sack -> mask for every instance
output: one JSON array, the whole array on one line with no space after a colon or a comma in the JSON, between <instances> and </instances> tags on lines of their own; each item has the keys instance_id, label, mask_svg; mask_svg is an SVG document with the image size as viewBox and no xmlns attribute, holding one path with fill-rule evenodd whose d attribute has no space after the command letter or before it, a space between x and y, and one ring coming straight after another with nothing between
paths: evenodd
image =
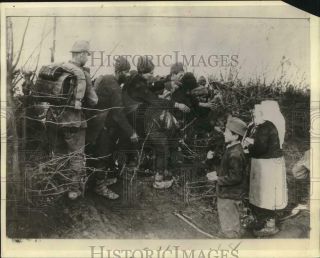
<instances>
[{"instance_id":1,"label":"sack","mask_svg":"<svg viewBox=\"0 0 320 258\"><path fill-rule=\"evenodd\" d=\"M33 90L32 91L32 95L40 101L44 102L48 102L51 104L62 105L66 105L70 103L75 87L75 76L61 67L60 65L46 65L41 68Z\"/></svg>"}]
</instances>

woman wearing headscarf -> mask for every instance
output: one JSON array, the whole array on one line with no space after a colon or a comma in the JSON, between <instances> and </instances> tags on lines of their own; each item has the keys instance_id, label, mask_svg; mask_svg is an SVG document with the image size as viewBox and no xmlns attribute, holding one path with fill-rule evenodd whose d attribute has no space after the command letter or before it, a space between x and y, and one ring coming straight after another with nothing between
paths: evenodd
<instances>
[{"instance_id":1,"label":"woman wearing headscarf","mask_svg":"<svg viewBox=\"0 0 320 258\"><path fill-rule=\"evenodd\" d=\"M282 149L285 133L285 120L276 101L267 100L256 106L254 114L256 126L251 138L249 137L245 138L244 146L248 147L248 151L251 158L250 181L249 200L258 222L254 230L254 234L259 237L273 235L279 232L275 222L275 211L287 207L287 189L285 164Z\"/></svg>"}]
</instances>

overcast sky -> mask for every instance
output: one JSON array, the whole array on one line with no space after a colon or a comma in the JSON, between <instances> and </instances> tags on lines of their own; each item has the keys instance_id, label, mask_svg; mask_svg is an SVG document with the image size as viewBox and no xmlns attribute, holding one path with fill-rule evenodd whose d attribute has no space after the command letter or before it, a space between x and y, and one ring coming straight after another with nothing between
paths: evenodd
<instances>
[{"instance_id":1,"label":"overcast sky","mask_svg":"<svg viewBox=\"0 0 320 258\"><path fill-rule=\"evenodd\" d=\"M91 74L113 73L112 62L108 64L107 55L152 55L160 61L160 65L156 67L155 74L166 75L169 71L170 62L174 62L177 52L181 62L183 54L188 60L194 55L194 65L189 65L188 69L198 75L219 75L221 71L224 75L232 54L237 61L233 63L238 71L240 79L246 80L257 77L264 77L269 80L279 77L281 72L280 60L285 60L284 68L291 81L298 83L304 78L307 85L310 80L310 60L309 21L305 19L287 19L209 18L119 17L57 17L55 62L68 61L71 57L69 52L74 41L82 39L90 41L91 48L95 53L95 57L100 57L99 51L104 51L104 66L96 73L101 60L95 59L95 66L91 68ZM20 64L24 64L33 51L32 57L27 63L26 68L33 69L40 49L41 34L46 36L41 48L40 65L50 63L50 51L53 39L53 17L32 17L26 36ZM16 51L19 46L27 19L26 17L13 17L14 41ZM227 63L222 64L222 57ZM164 61L165 54L173 57L166 57ZM92 65L90 60L88 66Z\"/></svg>"}]
</instances>

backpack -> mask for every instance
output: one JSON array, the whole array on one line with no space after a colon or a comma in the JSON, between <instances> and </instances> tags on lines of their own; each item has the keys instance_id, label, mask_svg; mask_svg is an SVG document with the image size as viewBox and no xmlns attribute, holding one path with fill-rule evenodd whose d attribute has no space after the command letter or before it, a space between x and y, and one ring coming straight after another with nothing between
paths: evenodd
<instances>
[{"instance_id":1,"label":"backpack","mask_svg":"<svg viewBox=\"0 0 320 258\"><path fill-rule=\"evenodd\" d=\"M71 100L74 95L76 84L76 77L69 71L63 68L62 64L51 64L42 66L39 72L34 88L32 92L33 97L43 102L47 102L54 105L65 105L70 104Z\"/></svg>"}]
</instances>

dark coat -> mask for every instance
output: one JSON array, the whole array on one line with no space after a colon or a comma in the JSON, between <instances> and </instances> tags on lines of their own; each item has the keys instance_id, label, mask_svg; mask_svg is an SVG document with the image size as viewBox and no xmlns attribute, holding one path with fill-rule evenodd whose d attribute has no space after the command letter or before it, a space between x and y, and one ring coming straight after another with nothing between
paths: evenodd
<instances>
[{"instance_id":1,"label":"dark coat","mask_svg":"<svg viewBox=\"0 0 320 258\"><path fill-rule=\"evenodd\" d=\"M191 91L198 87L198 85L195 76L190 72L188 72L184 74L180 81L182 85L181 89L182 88L186 91Z\"/></svg>"},{"instance_id":2,"label":"dark coat","mask_svg":"<svg viewBox=\"0 0 320 258\"><path fill-rule=\"evenodd\" d=\"M265 122L257 126L253 135L254 143L253 145L249 145L248 149L250 157L260 159L264 159L277 158L282 157L283 154L280 145L277 128L275 127L273 123L269 121L265 121Z\"/></svg>"},{"instance_id":3,"label":"dark coat","mask_svg":"<svg viewBox=\"0 0 320 258\"><path fill-rule=\"evenodd\" d=\"M148 88L153 92L158 95L160 95L162 94L164 89L166 88L170 88L171 80L169 74L168 76L157 79L148 83Z\"/></svg>"},{"instance_id":4,"label":"dark coat","mask_svg":"<svg viewBox=\"0 0 320 258\"><path fill-rule=\"evenodd\" d=\"M180 120L184 117L186 117L187 122L190 122L194 117L198 116L198 112L200 109L199 105L199 101L197 100L196 96L192 95L191 92L194 89L198 86L197 83L196 79L192 73L186 73L182 78L180 82L181 84L179 88L175 91L173 92L171 97L173 101L184 104L190 108L191 112L185 115L180 111L179 110L175 110L174 114L176 118Z\"/></svg>"},{"instance_id":5,"label":"dark coat","mask_svg":"<svg viewBox=\"0 0 320 258\"><path fill-rule=\"evenodd\" d=\"M151 89L150 83L140 74L135 74L130 77L126 84L124 85L122 94L127 115L131 123L135 129L139 136L143 136L147 129L152 123L153 119L158 119L162 111L174 108L174 101L159 98ZM156 86L159 87L159 85Z\"/></svg>"},{"instance_id":6,"label":"dark coat","mask_svg":"<svg viewBox=\"0 0 320 258\"><path fill-rule=\"evenodd\" d=\"M218 197L222 198L239 200L243 198L246 193L248 185L247 174L247 165L245 156L242 147L240 143L229 147L227 147L225 152L222 158L221 165L220 169L218 170L217 193Z\"/></svg>"},{"instance_id":7,"label":"dark coat","mask_svg":"<svg viewBox=\"0 0 320 258\"><path fill-rule=\"evenodd\" d=\"M174 102L166 99L162 99L152 92L146 79L141 76L143 75L137 74L133 76L129 79L129 80L125 85L123 90L135 101L146 105L147 106L151 106L157 108L164 109L173 108L174 106Z\"/></svg>"},{"instance_id":8,"label":"dark coat","mask_svg":"<svg viewBox=\"0 0 320 258\"><path fill-rule=\"evenodd\" d=\"M120 87L116 79L113 75L106 75L98 78L95 84L95 89L98 96L98 100L97 109L106 109L111 108L107 115L105 119L105 126L110 127L118 127L123 130L129 138L134 132L133 128L129 123L125 115L123 110L124 106L122 99L122 92Z\"/></svg>"}]
</instances>

